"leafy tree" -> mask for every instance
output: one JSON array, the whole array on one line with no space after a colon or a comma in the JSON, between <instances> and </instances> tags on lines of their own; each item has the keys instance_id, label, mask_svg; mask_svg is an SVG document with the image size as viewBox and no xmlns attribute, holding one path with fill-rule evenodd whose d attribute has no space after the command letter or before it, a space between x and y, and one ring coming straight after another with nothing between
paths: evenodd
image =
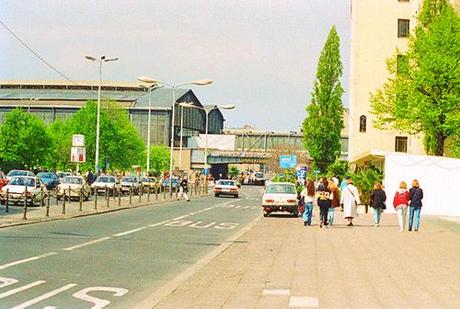
<instances>
[{"instance_id":1,"label":"leafy tree","mask_svg":"<svg viewBox=\"0 0 460 309\"><path fill-rule=\"evenodd\" d=\"M50 154L48 164L47 162L47 167L54 169L61 170L67 170L70 165L70 155L72 143L72 134L73 132L70 121L64 121L60 119L57 119L50 125L49 130L52 144L51 148L52 150Z\"/></svg>"},{"instance_id":2,"label":"leafy tree","mask_svg":"<svg viewBox=\"0 0 460 309\"><path fill-rule=\"evenodd\" d=\"M236 166L232 166L230 169L229 174L232 178L236 178L238 177L240 173L237 167Z\"/></svg>"},{"instance_id":3,"label":"leafy tree","mask_svg":"<svg viewBox=\"0 0 460 309\"><path fill-rule=\"evenodd\" d=\"M337 159L334 163L328 166L327 171L327 177L329 178L335 176L339 177L339 179L343 179L349 176L349 169L348 162Z\"/></svg>"},{"instance_id":4,"label":"leafy tree","mask_svg":"<svg viewBox=\"0 0 460 309\"><path fill-rule=\"evenodd\" d=\"M396 129L410 134L423 133L425 150L428 154L443 155L445 150L445 141L450 138L453 155L460 153L460 67L459 63L460 55L460 18L447 0L425 0L421 11L418 17L418 24L414 34L410 36L408 52L402 55L398 51L393 57L387 60L387 70L391 75L382 87L371 96L371 113L377 116L373 126L380 129Z\"/></svg>"},{"instance_id":5,"label":"leafy tree","mask_svg":"<svg viewBox=\"0 0 460 309\"><path fill-rule=\"evenodd\" d=\"M156 146L152 146L150 149L150 169L151 169L150 173L154 176L159 177L162 173L164 171L168 169L169 169L170 152L169 148L163 145L158 145Z\"/></svg>"},{"instance_id":6,"label":"leafy tree","mask_svg":"<svg viewBox=\"0 0 460 309\"><path fill-rule=\"evenodd\" d=\"M328 37L320 56L310 104L306 107L307 115L303 123L304 144L310 155L322 172L340 156L341 145L340 142L340 135L341 131L344 126L343 119L343 113L342 96L344 91L341 84L340 79L342 75L342 66L339 49L340 45L340 40L334 25L329 33Z\"/></svg>"},{"instance_id":7,"label":"leafy tree","mask_svg":"<svg viewBox=\"0 0 460 309\"><path fill-rule=\"evenodd\" d=\"M51 141L48 130L45 124L42 120L35 116L25 112L18 108L5 114L3 124L0 128L0 152L2 160L9 162L15 166L23 168L32 168L44 163L49 153L49 149L51 145Z\"/></svg>"},{"instance_id":8,"label":"leafy tree","mask_svg":"<svg viewBox=\"0 0 460 309\"><path fill-rule=\"evenodd\" d=\"M360 199L363 205L369 205L370 199L370 195L373 189L374 184L377 182L382 182L383 178L383 173L373 166L371 165L359 170L351 175L354 184L358 189L360 193Z\"/></svg>"}]
</instances>

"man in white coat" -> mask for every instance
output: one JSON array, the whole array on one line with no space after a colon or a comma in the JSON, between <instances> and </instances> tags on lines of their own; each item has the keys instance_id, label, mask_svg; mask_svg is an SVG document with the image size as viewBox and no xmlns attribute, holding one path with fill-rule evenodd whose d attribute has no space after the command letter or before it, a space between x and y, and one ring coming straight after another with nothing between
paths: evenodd
<instances>
[{"instance_id":1,"label":"man in white coat","mask_svg":"<svg viewBox=\"0 0 460 309\"><path fill-rule=\"evenodd\" d=\"M357 188L353 185L353 181L351 179L347 179L347 185L343 189L341 193L341 198L340 202L344 209L344 218L348 220L348 226L353 226L353 219L356 215L356 209L358 204L360 204L359 193Z\"/></svg>"}]
</instances>

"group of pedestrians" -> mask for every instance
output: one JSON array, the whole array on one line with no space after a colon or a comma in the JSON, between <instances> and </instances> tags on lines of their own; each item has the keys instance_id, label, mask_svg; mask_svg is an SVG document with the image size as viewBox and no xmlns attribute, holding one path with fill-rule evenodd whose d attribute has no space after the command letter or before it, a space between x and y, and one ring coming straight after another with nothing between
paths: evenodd
<instances>
[{"instance_id":1,"label":"group of pedestrians","mask_svg":"<svg viewBox=\"0 0 460 309\"><path fill-rule=\"evenodd\" d=\"M344 180L338 189L338 179L334 177L330 179L321 178L316 185L311 179L307 180L303 189L300 194L300 200L304 207L303 218L304 227L312 225L313 205L315 201L319 208L320 221L319 228L330 226L334 224L334 217L335 209L340 208L343 210L343 217L347 222L347 226L353 226L353 220L357 215L357 206L361 203L358 189L353 184L353 179L348 179ZM407 214L407 210L409 207L409 222L408 231L418 231L420 226L420 213L422 205L423 192L417 180L413 180L411 189L407 191L407 185L404 181L400 183L399 189L395 194L393 201L393 205L397 213L401 233L405 230ZM387 197L382 185L380 182L376 182L370 196L370 205L373 209L374 226L379 228L382 213L386 208L386 203Z\"/></svg>"}]
</instances>

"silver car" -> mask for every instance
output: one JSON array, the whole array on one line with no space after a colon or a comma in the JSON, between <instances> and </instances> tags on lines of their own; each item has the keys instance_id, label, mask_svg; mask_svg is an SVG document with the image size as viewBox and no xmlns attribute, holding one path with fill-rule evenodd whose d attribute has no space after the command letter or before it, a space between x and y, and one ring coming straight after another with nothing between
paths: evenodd
<instances>
[{"instance_id":1,"label":"silver car","mask_svg":"<svg viewBox=\"0 0 460 309\"><path fill-rule=\"evenodd\" d=\"M7 185L2 188L1 191L2 200L5 201L7 193L8 191L8 200L15 204L18 203L23 203L24 199L24 194L26 194L29 205L34 205L39 202L45 199L47 192L46 186L43 181L36 177L26 176L17 176L11 178Z\"/></svg>"}]
</instances>

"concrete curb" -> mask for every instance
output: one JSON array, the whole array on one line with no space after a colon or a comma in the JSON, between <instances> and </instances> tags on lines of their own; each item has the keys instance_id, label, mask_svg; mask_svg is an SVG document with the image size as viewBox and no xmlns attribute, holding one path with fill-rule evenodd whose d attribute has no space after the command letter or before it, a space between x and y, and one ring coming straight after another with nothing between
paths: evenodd
<instances>
[{"instance_id":1,"label":"concrete curb","mask_svg":"<svg viewBox=\"0 0 460 309\"><path fill-rule=\"evenodd\" d=\"M134 308L139 309L148 308L152 308L159 304L162 300L175 291L178 287L212 261L216 257L228 249L233 243L235 241L252 229L264 216L261 215L255 219L235 234L231 236L223 243L206 255L196 263L184 271L157 290L149 297L136 305Z\"/></svg>"},{"instance_id":2,"label":"concrete curb","mask_svg":"<svg viewBox=\"0 0 460 309\"><path fill-rule=\"evenodd\" d=\"M0 224L0 229L3 228L18 226L33 224L44 223L54 221L64 220L69 219L89 216L109 213L118 211L138 208L148 206L152 206L158 204L162 204L176 201L176 199L172 199L164 200L159 201L147 202L130 206L126 206L114 208L97 209L97 211L89 212L84 212L68 215L63 215L59 217L52 217L36 219L30 219L24 220L17 222L2 224ZM203 198L211 196L210 194L206 195L201 195L197 198ZM198 196L194 196L195 198Z\"/></svg>"}]
</instances>

